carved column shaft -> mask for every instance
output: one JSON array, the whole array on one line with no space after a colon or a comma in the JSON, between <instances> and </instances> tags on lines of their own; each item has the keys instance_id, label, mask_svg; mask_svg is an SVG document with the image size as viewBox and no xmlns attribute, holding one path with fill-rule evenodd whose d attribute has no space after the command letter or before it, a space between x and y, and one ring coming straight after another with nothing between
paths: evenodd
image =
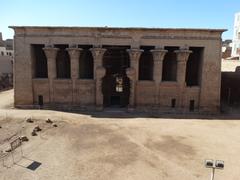
<instances>
[{"instance_id":1,"label":"carved column shaft","mask_svg":"<svg viewBox=\"0 0 240 180\"><path fill-rule=\"evenodd\" d=\"M153 78L155 82L156 87L155 88L155 103L158 107L159 104L159 100L160 98L159 96L160 92L159 85L162 80L162 71L163 61L165 54L169 51L162 49L153 49L155 50L151 50L151 51L153 55L154 64L153 71Z\"/></svg>"},{"instance_id":2,"label":"carved column shaft","mask_svg":"<svg viewBox=\"0 0 240 180\"><path fill-rule=\"evenodd\" d=\"M54 98L53 100L54 94L53 79L57 78L56 77L56 59L57 53L59 49L58 48L46 47L44 48L43 49L45 54L47 58L48 73L49 87L49 101L50 103L54 102Z\"/></svg>"},{"instance_id":3,"label":"carved column shaft","mask_svg":"<svg viewBox=\"0 0 240 180\"><path fill-rule=\"evenodd\" d=\"M79 75L79 59L82 49L80 48L69 48L65 49L67 50L70 57L71 67L71 79L78 79Z\"/></svg>"},{"instance_id":4,"label":"carved column shaft","mask_svg":"<svg viewBox=\"0 0 240 180\"><path fill-rule=\"evenodd\" d=\"M65 50L67 50L70 57L71 67L71 71L72 87L72 103L74 104L76 103L76 99L75 97L77 96L76 81L78 79L79 75L79 57L81 53L82 49L80 48L68 48Z\"/></svg>"},{"instance_id":5,"label":"carved column shaft","mask_svg":"<svg viewBox=\"0 0 240 180\"><path fill-rule=\"evenodd\" d=\"M136 77L135 78L136 74L136 73L135 69L130 67L131 68L127 68L126 71L126 73L128 77L130 80L130 90L129 101L129 105L128 109L130 110L130 109L134 108L135 104L135 88L136 84L135 81Z\"/></svg>"},{"instance_id":6,"label":"carved column shaft","mask_svg":"<svg viewBox=\"0 0 240 180\"><path fill-rule=\"evenodd\" d=\"M90 50L94 59L94 78L96 81L96 90L95 94L96 94L95 98L96 106L97 110L102 110L103 108L103 101L102 84L102 79L105 75L106 70L105 69L103 66L103 56L106 50L107 49L101 48L91 48Z\"/></svg>"},{"instance_id":7,"label":"carved column shaft","mask_svg":"<svg viewBox=\"0 0 240 180\"><path fill-rule=\"evenodd\" d=\"M96 73L97 77L96 82L96 106L97 110L102 110L103 108L103 100L102 85L102 79L105 75L106 71L104 67L99 66L99 67L96 68Z\"/></svg>"},{"instance_id":8,"label":"carved column shaft","mask_svg":"<svg viewBox=\"0 0 240 180\"><path fill-rule=\"evenodd\" d=\"M135 69L135 77L137 81L139 78L139 60L141 55L144 50L138 49L128 49L127 51L129 55L130 61L130 66Z\"/></svg>"},{"instance_id":9,"label":"carved column shaft","mask_svg":"<svg viewBox=\"0 0 240 180\"><path fill-rule=\"evenodd\" d=\"M127 51L129 54L130 61L130 65L131 67L127 69L126 74L127 72L127 75L130 80L130 89L129 106L129 110L133 108L134 108L135 104L136 92L136 82L139 78L139 60L141 55L143 51L144 50L138 49L128 49Z\"/></svg>"},{"instance_id":10,"label":"carved column shaft","mask_svg":"<svg viewBox=\"0 0 240 180\"><path fill-rule=\"evenodd\" d=\"M180 89L179 90L179 106L180 108L184 108L184 104L185 90L186 84L185 80L186 76L186 69L187 63L190 53L192 53L193 52L187 49L181 49L179 50L174 51L177 55L177 81L179 85Z\"/></svg>"},{"instance_id":11,"label":"carved column shaft","mask_svg":"<svg viewBox=\"0 0 240 180\"><path fill-rule=\"evenodd\" d=\"M186 70L187 61L189 56L192 51L188 50L180 50L182 49L174 51L177 55L177 81L180 85L185 86L185 82Z\"/></svg>"},{"instance_id":12,"label":"carved column shaft","mask_svg":"<svg viewBox=\"0 0 240 180\"><path fill-rule=\"evenodd\" d=\"M91 48L90 50L92 54L94 61L94 79L95 79L97 78L96 73L97 66L98 67L102 67L103 65L103 61L102 63L103 59L103 56L106 50L107 49L101 48Z\"/></svg>"},{"instance_id":13,"label":"carved column shaft","mask_svg":"<svg viewBox=\"0 0 240 180\"><path fill-rule=\"evenodd\" d=\"M48 73L48 77L49 79L53 79L56 78L56 59L57 53L59 49L59 48L46 47L44 48L43 49L45 54L47 58Z\"/></svg>"},{"instance_id":14,"label":"carved column shaft","mask_svg":"<svg viewBox=\"0 0 240 180\"><path fill-rule=\"evenodd\" d=\"M165 56L165 54L169 51L162 49L153 49L155 50L151 50L151 51L153 55L154 64L153 71L153 78L156 83L160 83L162 80L162 68L163 60Z\"/></svg>"}]
</instances>

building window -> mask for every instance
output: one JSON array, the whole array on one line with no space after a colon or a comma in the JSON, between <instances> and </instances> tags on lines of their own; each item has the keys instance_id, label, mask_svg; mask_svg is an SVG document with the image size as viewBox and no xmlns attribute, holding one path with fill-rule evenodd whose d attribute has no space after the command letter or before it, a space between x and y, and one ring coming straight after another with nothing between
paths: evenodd
<instances>
[{"instance_id":1,"label":"building window","mask_svg":"<svg viewBox=\"0 0 240 180\"><path fill-rule=\"evenodd\" d=\"M70 69L70 58L68 52L67 53L66 48L68 48L68 45L64 45L64 44L62 45L55 45L56 48L59 48L59 51L57 53L56 62L57 78L68 79L69 79L71 75L70 74L71 70Z\"/></svg>"},{"instance_id":2,"label":"building window","mask_svg":"<svg viewBox=\"0 0 240 180\"><path fill-rule=\"evenodd\" d=\"M93 79L93 66L94 66L92 54L90 50L91 47L92 49L92 46L90 45L80 45L77 47L84 49L81 52L81 54L79 58L79 78L82 79Z\"/></svg>"},{"instance_id":3,"label":"building window","mask_svg":"<svg viewBox=\"0 0 240 180\"><path fill-rule=\"evenodd\" d=\"M176 53L174 51L179 49L179 47L170 47L166 46L165 49L168 50L168 51L165 56L163 62L162 77L162 81L176 81L177 69L177 60Z\"/></svg>"},{"instance_id":4,"label":"building window","mask_svg":"<svg viewBox=\"0 0 240 180\"><path fill-rule=\"evenodd\" d=\"M4 52L2 51L1 50L1 55L4 56Z\"/></svg>"},{"instance_id":5,"label":"building window","mask_svg":"<svg viewBox=\"0 0 240 180\"><path fill-rule=\"evenodd\" d=\"M44 46L43 44L34 44L30 47L32 47L33 57L34 70L35 78L47 78L48 76L48 70L47 63L47 59L43 50Z\"/></svg>"},{"instance_id":6,"label":"building window","mask_svg":"<svg viewBox=\"0 0 240 180\"><path fill-rule=\"evenodd\" d=\"M139 80L153 80L153 57L151 52L149 51L155 48L153 47L155 46L142 46L139 48L145 51L141 54L139 62Z\"/></svg>"}]
</instances>

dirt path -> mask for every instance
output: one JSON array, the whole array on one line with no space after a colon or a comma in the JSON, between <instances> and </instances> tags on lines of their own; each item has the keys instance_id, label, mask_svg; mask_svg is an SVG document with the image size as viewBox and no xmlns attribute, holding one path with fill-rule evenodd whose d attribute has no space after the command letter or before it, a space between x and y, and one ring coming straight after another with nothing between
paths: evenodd
<instances>
[{"instance_id":1,"label":"dirt path","mask_svg":"<svg viewBox=\"0 0 240 180\"><path fill-rule=\"evenodd\" d=\"M0 92L0 109L2 109L9 108L13 106L13 89L9 90Z\"/></svg>"}]
</instances>

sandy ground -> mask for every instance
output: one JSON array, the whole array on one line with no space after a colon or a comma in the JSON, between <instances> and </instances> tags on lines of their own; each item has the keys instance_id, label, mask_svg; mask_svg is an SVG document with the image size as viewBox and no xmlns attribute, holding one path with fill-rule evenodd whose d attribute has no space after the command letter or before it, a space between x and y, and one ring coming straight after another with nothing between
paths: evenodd
<instances>
[{"instance_id":1,"label":"sandy ground","mask_svg":"<svg viewBox=\"0 0 240 180\"><path fill-rule=\"evenodd\" d=\"M225 170L216 170L215 180L240 180L240 159L239 155L240 149L240 121L227 119L223 120L213 119L188 119L166 118L150 118L138 116L127 117L127 115L120 118L108 117L107 114L81 114L41 110L21 110L11 109L13 90L0 93L0 111L1 117L0 124L2 127L0 130L0 149L5 150L9 144L10 137L18 135L27 135L30 140L22 145L24 157L21 158L20 147L14 152L15 164L12 163L11 154L5 159L5 167L0 163L0 180L7 180L97 180L180 180L203 180L210 179L210 169L206 169L203 162L206 158L215 159L220 159L225 161ZM31 131L37 124L43 129L41 133L34 137L30 135ZM54 127L44 122L49 116L59 127ZM39 166L34 170L27 168L33 162L37 162ZM28 117L32 117L35 123L27 123L24 119Z\"/></svg>"}]
</instances>

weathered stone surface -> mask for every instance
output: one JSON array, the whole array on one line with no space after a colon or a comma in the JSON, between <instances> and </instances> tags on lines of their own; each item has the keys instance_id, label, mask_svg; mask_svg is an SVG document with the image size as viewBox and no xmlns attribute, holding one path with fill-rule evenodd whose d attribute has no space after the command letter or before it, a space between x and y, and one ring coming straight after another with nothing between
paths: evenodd
<instances>
[{"instance_id":1,"label":"weathered stone surface","mask_svg":"<svg viewBox=\"0 0 240 180\"><path fill-rule=\"evenodd\" d=\"M157 106L157 110L171 108L171 100L176 98L176 108L183 112L187 112L189 108L189 101L194 99L196 110L204 112L218 112L220 103L220 88L221 46L221 35L224 30L218 29L186 29L130 28L99 28L77 27L12 27L15 31L15 77L14 88L15 94L14 98L16 107L28 107L32 106L38 102L39 95L42 95L45 104L53 106L57 104L71 106L87 107L94 106L103 109L102 82L105 72L103 64L103 57L106 50L102 45L117 46L127 46L132 47L128 50L130 62L130 68L125 70L130 82L130 87L129 106L135 108L142 107L151 109L153 106ZM57 48L52 48L57 44L93 45L91 50L94 61L94 79L78 79L78 60L81 50L74 46L67 49L71 59L71 79L56 79L56 66L55 62L56 58ZM200 82L198 86L190 87L185 87L185 78L187 61L191 52L187 47L202 47L204 48L201 66ZM175 53L177 54L177 82L173 82L162 81L162 65L166 50L163 48L167 46L180 47ZM43 44L48 45L44 49L48 62L48 78L42 79L36 79L33 75L34 62L31 48L31 44ZM153 77L153 81L143 81L139 80L139 59L142 53L141 46L154 46L155 48L152 52L154 60Z\"/></svg>"}]
</instances>

